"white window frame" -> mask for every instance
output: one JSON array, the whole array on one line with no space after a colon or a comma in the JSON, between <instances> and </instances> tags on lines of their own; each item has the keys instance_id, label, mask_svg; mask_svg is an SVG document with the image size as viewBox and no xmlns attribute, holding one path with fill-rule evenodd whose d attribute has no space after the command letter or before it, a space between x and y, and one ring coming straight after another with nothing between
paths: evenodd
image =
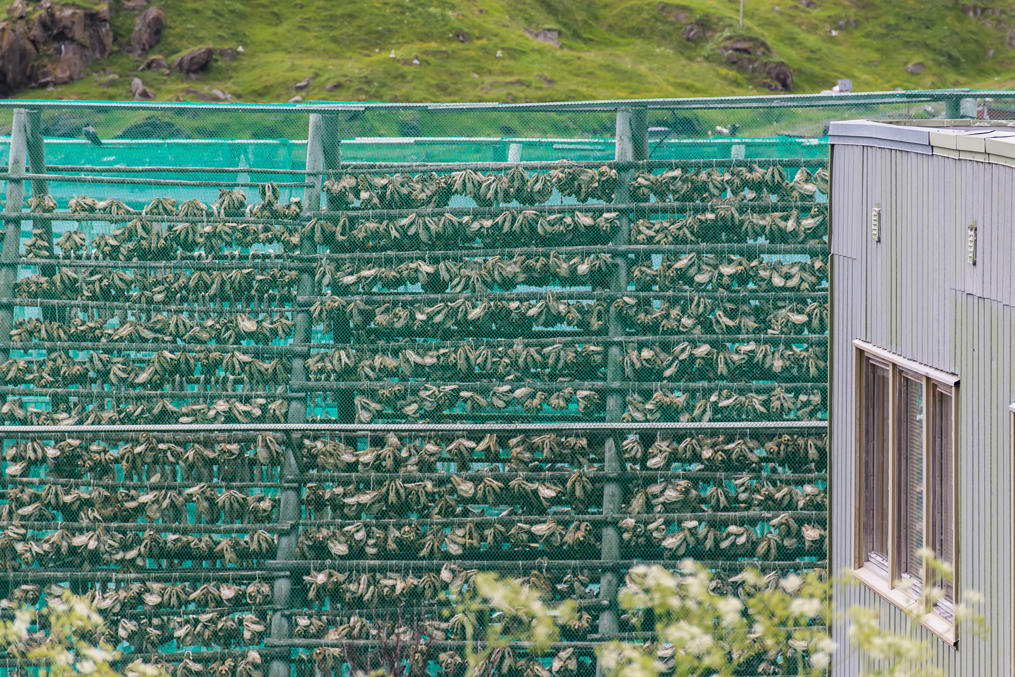
<instances>
[{"instance_id":1,"label":"white window frame","mask_svg":"<svg viewBox=\"0 0 1015 677\"><path fill-rule=\"evenodd\" d=\"M900 586L899 525L897 491L899 470L897 460L897 394L900 375L923 378L923 541L925 545L931 543L931 521L928 517L930 498L929 476L930 470L929 456L933 397L936 390L947 390L951 397L952 544L952 605L957 601L959 586L959 477L958 454L959 428L959 379L957 375L933 368L858 339L853 341L855 356L855 437L854 463L855 475L853 575L892 604L903 609L911 609L918 599L918 588ZM864 368L867 358L889 367L887 452L889 469L888 488L888 540L889 558L887 569L869 561L863 529L864 488L865 398ZM950 604L944 603L926 616L922 622L927 629L954 647L958 643L954 618L950 613ZM928 566L923 563L920 584L929 579ZM1015 431L1015 405L1013 405L1013 431Z\"/></svg>"}]
</instances>

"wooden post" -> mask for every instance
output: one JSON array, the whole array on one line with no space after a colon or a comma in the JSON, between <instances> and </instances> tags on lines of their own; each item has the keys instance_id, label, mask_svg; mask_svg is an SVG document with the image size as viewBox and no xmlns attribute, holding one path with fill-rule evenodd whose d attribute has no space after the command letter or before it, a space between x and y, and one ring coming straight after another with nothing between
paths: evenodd
<instances>
[{"instance_id":1,"label":"wooden post","mask_svg":"<svg viewBox=\"0 0 1015 677\"><path fill-rule=\"evenodd\" d=\"M310 114L309 119L306 167L310 184L304 191L304 208L309 211L320 210L323 158L323 123L321 114ZM270 630L272 640L287 640L291 636L288 618L280 612L291 605L292 577L286 573L276 579L273 588L274 611ZM301 433L291 433L282 464L283 480L292 483L300 473L295 454L302 448L303 439ZM279 521L292 523L300 518L301 511L299 490L288 487L281 492ZM304 345L310 342L312 325L310 311L301 307L295 315L292 345ZM298 532L294 529L279 535L276 559L291 560L296 557ZM307 419L307 402L291 398L287 418L288 423L305 423ZM289 677L291 670L290 660L275 656L270 663L269 677ZM291 384L305 380L305 358L298 354L292 359ZM305 297L313 294L314 276L313 271L303 271L299 279L299 295ZM306 256L317 252L312 235L303 235L299 252Z\"/></svg>"},{"instance_id":2,"label":"wooden post","mask_svg":"<svg viewBox=\"0 0 1015 677\"><path fill-rule=\"evenodd\" d=\"M339 116L335 115L323 115L322 119L323 123L323 170L328 171L338 171L341 166L341 130ZM355 393L349 389L335 393L337 411L336 420L345 423L355 423ZM352 343L352 330L347 318L340 316L336 316L331 327L334 343ZM329 211L337 211L344 208L334 195L327 194L327 207ZM331 244L330 250L334 252L338 251L338 242Z\"/></svg>"},{"instance_id":3,"label":"wooden post","mask_svg":"<svg viewBox=\"0 0 1015 677\"><path fill-rule=\"evenodd\" d=\"M507 157L507 161L511 163L516 163L521 162L522 150L522 144L517 142L509 143Z\"/></svg>"},{"instance_id":4,"label":"wooden post","mask_svg":"<svg viewBox=\"0 0 1015 677\"><path fill-rule=\"evenodd\" d=\"M645 108L624 108L617 111L615 159L619 161L644 160L647 156L647 117ZM621 435L611 432L605 441L604 452L604 471L608 474L604 489L602 509L606 518L619 516L622 503L622 489L615 476L612 480L609 474L621 472ZM601 573L600 596L606 605L599 618L599 635L606 639L618 632L618 618L616 605L619 576L614 568ZM603 526L601 560L616 561L620 558L619 546L620 540L617 525L607 521ZM607 381L615 382L623 380L623 350L620 344L611 342L607 356ZM613 259L613 273L610 291L626 291L628 284L628 259L626 254L614 254ZM606 422L621 422L625 407L624 392L617 389L609 389L606 398ZM617 203L629 202L632 170L624 169L619 171L619 182L615 197ZM623 337L624 328L617 309L611 305L608 321L609 338ZM618 246L626 246L629 239L630 217L622 216L612 243Z\"/></svg>"},{"instance_id":5,"label":"wooden post","mask_svg":"<svg viewBox=\"0 0 1015 677\"><path fill-rule=\"evenodd\" d=\"M28 111L24 109L14 109L12 122L5 207L7 212L22 212L25 194L24 177L26 167L28 122ZM12 299L17 275L17 263L21 236L22 220L18 218L11 218L4 221L4 235L2 249L0 253L0 298ZM0 307L0 338L6 341L10 339L10 333L13 327L13 305L6 303ZM9 349L3 347L0 351L0 360L5 361L9 358Z\"/></svg>"},{"instance_id":6,"label":"wooden post","mask_svg":"<svg viewBox=\"0 0 1015 677\"><path fill-rule=\"evenodd\" d=\"M947 119L957 119L961 116L960 109L960 105L961 97L952 97L945 100L946 110L945 114Z\"/></svg>"},{"instance_id":7,"label":"wooden post","mask_svg":"<svg viewBox=\"0 0 1015 677\"><path fill-rule=\"evenodd\" d=\"M31 109L27 114L27 154L29 172L35 174L45 174L46 168L44 141L41 130L41 111ZM54 239L52 219L33 219L32 234L41 233L45 240L45 256L51 259L54 255ZM50 308L42 308L43 319L54 321L66 322L69 316L70 308ZM38 198L48 194L48 185L46 179L34 178L30 180L32 197ZM41 265L38 272L43 276L52 277L57 273L55 264Z\"/></svg>"}]
</instances>

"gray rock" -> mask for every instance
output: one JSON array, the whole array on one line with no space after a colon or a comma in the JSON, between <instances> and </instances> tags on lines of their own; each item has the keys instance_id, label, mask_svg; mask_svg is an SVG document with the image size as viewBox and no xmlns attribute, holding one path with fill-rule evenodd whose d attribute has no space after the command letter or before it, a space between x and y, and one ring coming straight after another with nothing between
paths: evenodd
<instances>
[{"instance_id":1,"label":"gray rock","mask_svg":"<svg viewBox=\"0 0 1015 677\"><path fill-rule=\"evenodd\" d=\"M134 100L151 99L153 98L153 94L149 89L145 87L141 79L136 76L132 78L131 85L131 94Z\"/></svg>"},{"instance_id":2,"label":"gray rock","mask_svg":"<svg viewBox=\"0 0 1015 677\"><path fill-rule=\"evenodd\" d=\"M293 87L296 90L302 90L306 89L309 85L315 78L319 76L319 73L315 72L307 77L303 80L294 84Z\"/></svg>"},{"instance_id":3,"label":"gray rock","mask_svg":"<svg viewBox=\"0 0 1015 677\"><path fill-rule=\"evenodd\" d=\"M523 29L524 33L531 38L537 41L552 45L559 48L561 46L559 40L559 31L555 29L544 29L537 31L532 31L527 29Z\"/></svg>"},{"instance_id":4,"label":"gray rock","mask_svg":"<svg viewBox=\"0 0 1015 677\"><path fill-rule=\"evenodd\" d=\"M162 9L153 7L144 11L136 18L134 31L131 37L130 44L128 51L137 55L144 55L153 48L161 36L165 23L165 15Z\"/></svg>"},{"instance_id":5,"label":"gray rock","mask_svg":"<svg viewBox=\"0 0 1015 677\"><path fill-rule=\"evenodd\" d=\"M205 69L211 61L214 55L214 49L209 46L199 48L195 49L177 58L174 62L173 69L184 74L193 74L201 71Z\"/></svg>"},{"instance_id":6,"label":"gray rock","mask_svg":"<svg viewBox=\"0 0 1015 677\"><path fill-rule=\"evenodd\" d=\"M82 78L88 66L93 62L109 55L113 48L113 36L109 18L108 4L86 8L70 5L66 6L47 0L32 4L29 12L29 3L24 0L16 0L7 9L8 18L0 23L0 96L8 95L26 86L42 86L65 83Z\"/></svg>"},{"instance_id":7,"label":"gray rock","mask_svg":"<svg viewBox=\"0 0 1015 677\"><path fill-rule=\"evenodd\" d=\"M164 57L160 55L156 55L147 58L138 70L144 70L169 72L169 67Z\"/></svg>"},{"instance_id":8,"label":"gray rock","mask_svg":"<svg viewBox=\"0 0 1015 677\"><path fill-rule=\"evenodd\" d=\"M926 65L922 62L916 62L906 66L906 72L910 74L915 75L921 73L927 69Z\"/></svg>"},{"instance_id":9,"label":"gray rock","mask_svg":"<svg viewBox=\"0 0 1015 677\"><path fill-rule=\"evenodd\" d=\"M38 53L34 44L28 36L23 24L15 24L5 21L0 24L0 95L6 95L14 92L32 83L32 76L33 64Z\"/></svg>"}]
</instances>

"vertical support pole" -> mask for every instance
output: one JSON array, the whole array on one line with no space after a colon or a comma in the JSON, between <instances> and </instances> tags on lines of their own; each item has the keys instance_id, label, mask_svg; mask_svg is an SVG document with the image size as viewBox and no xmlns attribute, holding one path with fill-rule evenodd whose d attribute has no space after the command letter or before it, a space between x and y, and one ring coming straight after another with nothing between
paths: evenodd
<instances>
[{"instance_id":1,"label":"vertical support pole","mask_svg":"<svg viewBox=\"0 0 1015 677\"><path fill-rule=\"evenodd\" d=\"M516 163L521 162L522 152L522 144L518 142L509 143L507 157L507 162L512 163Z\"/></svg>"},{"instance_id":2,"label":"vertical support pole","mask_svg":"<svg viewBox=\"0 0 1015 677\"><path fill-rule=\"evenodd\" d=\"M329 172L339 171L341 164L341 131L339 115L323 115L322 119L323 123L322 139L323 155L323 170ZM355 423L355 393L349 389L335 393L337 411L336 420L340 422ZM352 343L352 330L347 317L335 317L331 327L334 343ZM329 211L337 211L344 208L334 195L327 194L327 207ZM334 242L329 249L333 252L338 251L338 242Z\"/></svg>"},{"instance_id":3,"label":"vertical support pole","mask_svg":"<svg viewBox=\"0 0 1015 677\"><path fill-rule=\"evenodd\" d=\"M961 99L958 97L953 97L946 99L946 119L957 119L961 116L960 109L960 103Z\"/></svg>"},{"instance_id":4,"label":"vertical support pole","mask_svg":"<svg viewBox=\"0 0 1015 677\"><path fill-rule=\"evenodd\" d=\"M27 114L27 152L29 173L42 174L46 171L45 151L41 128L41 112L37 110L29 110ZM33 219L33 235L41 233L45 241L45 255L52 259L54 252L54 243L53 222L49 219ZM68 308L42 308L43 318L47 320L56 320L66 322L69 312ZM35 178L31 180L31 196L37 198L48 194L48 185L46 179ZM51 277L56 274L56 266L49 265L40 266L39 273L44 276Z\"/></svg>"},{"instance_id":5,"label":"vertical support pole","mask_svg":"<svg viewBox=\"0 0 1015 677\"><path fill-rule=\"evenodd\" d=\"M24 178L26 167L28 120L28 111L24 109L13 109L6 193L5 211L12 212L22 212L25 193ZM22 220L18 218L5 219L2 250L0 250L0 297L7 299L12 298L17 275L17 263L21 234ZM13 325L13 305L6 303L0 307L0 340L8 341ZM5 361L9 358L10 349L2 348L0 352L0 360Z\"/></svg>"},{"instance_id":6,"label":"vertical support pole","mask_svg":"<svg viewBox=\"0 0 1015 677\"><path fill-rule=\"evenodd\" d=\"M605 562L620 560L618 525L610 520L619 516L622 502L622 489L617 477L621 470L621 435L611 430L605 440L604 453L604 471L607 476L604 489L602 509L606 520L603 527L601 559ZM647 111L643 108L624 108L617 110L615 159L620 162L644 160L647 156ZM604 567L600 582L600 596L605 605L599 619L599 634L605 640L618 632L618 619L616 605L619 575L616 569ZM623 376L623 346L614 340L623 336L624 330L618 310L611 305L608 320L608 335L611 340L608 348L606 378L611 384L621 381ZM624 391L610 386L606 398L606 422L621 422L625 407ZM623 291L627 290L629 262L626 254L614 254L611 291ZM619 182L615 197L617 203L629 202L632 169L619 169ZM621 215L612 245L623 246L628 244L631 219L629 215Z\"/></svg>"},{"instance_id":7,"label":"vertical support pole","mask_svg":"<svg viewBox=\"0 0 1015 677\"><path fill-rule=\"evenodd\" d=\"M23 109L13 109L6 193L5 212L22 212L24 199L24 179L27 145L27 111ZM0 252L0 297L7 299L12 298L18 269L17 262L19 250L22 220L16 218L4 220L3 243ZM13 324L14 305L7 302L0 306L0 340L8 341ZM10 593L9 582L5 581L0 584L0 593L6 596ZM11 352L6 348L0 348L0 361L7 361ZM0 437L0 451L6 452L6 439ZM0 397L0 401L5 401L7 397Z\"/></svg>"},{"instance_id":8,"label":"vertical support pole","mask_svg":"<svg viewBox=\"0 0 1015 677\"><path fill-rule=\"evenodd\" d=\"M305 189L303 202L306 210L317 212L320 208L322 178L320 173L323 165L323 123L321 114L310 114L309 119L306 168L309 185ZM287 572L275 579L273 590L273 602L275 609L270 627L271 637L276 640L290 639L289 620L280 612L291 605L292 578ZM300 473L295 454L302 448L302 434L293 432L285 449L281 473L284 481L293 484ZM292 523L301 518L300 492L290 486L282 490L280 505L279 521ZM310 342L312 325L310 311L302 306L295 312L293 346L305 345ZM292 560L296 556L298 535L295 527L279 535L276 560ZM307 419L307 402L291 398L287 418L288 423L305 423ZM269 668L269 677L289 677L291 670L290 661L277 657L272 659ZM314 281L314 272L304 270L299 275L299 297L312 296ZM305 380L305 356L298 352L292 360L291 383ZM312 236L304 234L301 239L300 253L307 256L316 253L316 246Z\"/></svg>"}]
</instances>

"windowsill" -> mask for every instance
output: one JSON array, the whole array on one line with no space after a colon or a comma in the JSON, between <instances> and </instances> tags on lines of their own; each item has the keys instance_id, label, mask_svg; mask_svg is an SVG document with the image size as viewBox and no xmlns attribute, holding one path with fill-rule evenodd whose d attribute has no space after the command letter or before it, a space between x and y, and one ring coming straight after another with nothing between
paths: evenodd
<instances>
[{"instance_id":1,"label":"windowsill","mask_svg":"<svg viewBox=\"0 0 1015 677\"><path fill-rule=\"evenodd\" d=\"M853 570L852 574L861 582L866 585L899 609L905 611L911 608L914 602L912 596L905 591L892 587L890 580L884 573L870 566L866 565Z\"/></svg>"},{"instance_id":2,"label":"windowsill","mask_svg":"<svg viewBox=\"0 0 1015 677\"><path fill-rule=\"evenodd\" d=\"M910 611L917 601L910 593L892 586L885 574L868 565L852 570L852 574L855 578L878 594L895 607L903 611ZM953 647L957 646L957 634L954 620L948 620L932 611L921 619L921 625L933 634Z\"/></svg>"},{"instance_id":3,"label":"windowsill","mask_svg":"<svg viewBox=\"0 0 1015 677\"><path fill-rule=\"evenodd\" d=\"M953 647L957 646L957 634L954 620L947 620L933 611L921 620L921 624L932 633Z\"/></svg>"}]
</instances>

